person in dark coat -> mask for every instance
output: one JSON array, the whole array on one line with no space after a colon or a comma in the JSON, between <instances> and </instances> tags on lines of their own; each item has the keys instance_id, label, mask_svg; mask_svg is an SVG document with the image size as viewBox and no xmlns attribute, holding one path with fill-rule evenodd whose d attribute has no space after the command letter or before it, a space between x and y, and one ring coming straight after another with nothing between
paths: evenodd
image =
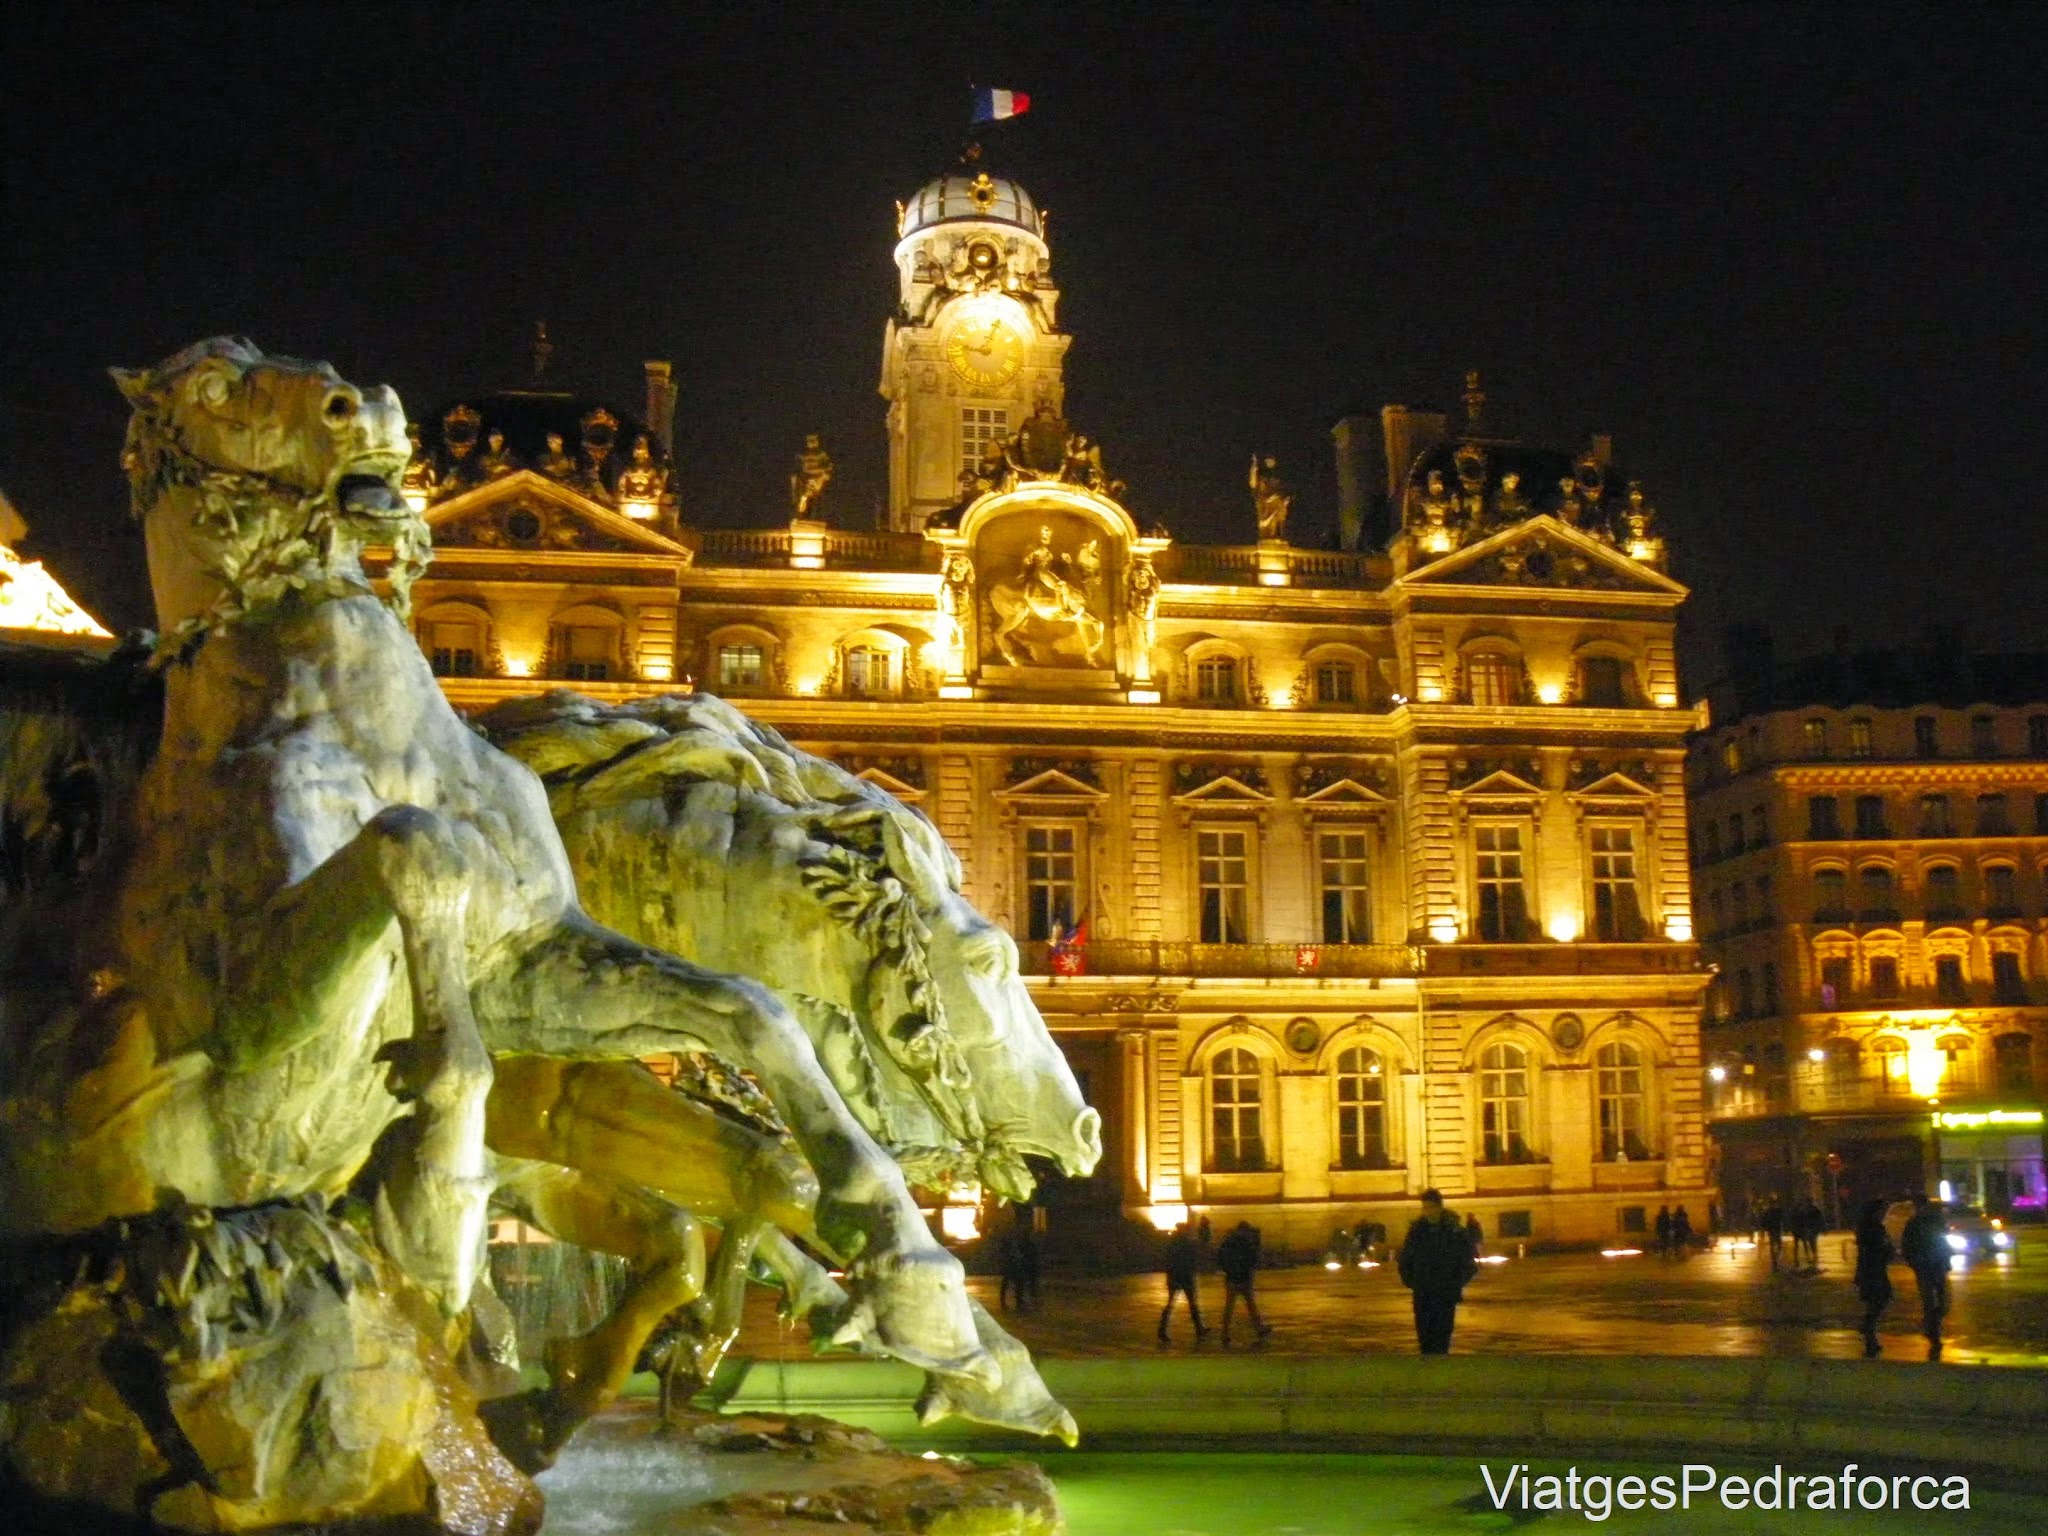
<instances>
[{"instance_id":1,"label":"person in dark coat","mask_svg":"<svg viewBox=\"0 0 2048 1536\"><path fill-rule=\"evenodd\" d=\"M1658 1255L1664 1258L1670 1257L1672 1238L1672 1218L1669 1204L1660 1207L1654 1226Z\"/></svg>"},{"instance_id":2,"label":"person in dark coat","mask_svg":"<svg viewBox=\"0 0 2048 1536\"><path fill-rule=\"evenodd\" d=\"M1685 1206L1681 1203L1672 1214L1671 1239L1674 1256L1681 1259L1689 1257L1693 1234L1691 1219Z\"/></svg>"},{"instance_id":3,"label":"person in dark coat","mask_svg":"<svg viewBox=\"0 0 2048 1536\"><path fill-rule=\"evenodd\" d=\"M1262 1321L1254 1295L1254 1283L1260 1257L1261 1235L1249 1222L1241 1220L1216 1249L1216 1261L1225 1283L1226 1298L1222 1326L1222 1342L1228 1345L1234 1311L1241 1296L1257 1336L1264 1339L1272 1329Z\"/></svg>"},{"instance_id":4,"label":"person in dark coat","mask_svg":"<svg viewBox=\"0 0 2048 1536\"><path fill-rule=\"evenodd\" d=\"M1420 1352L1425 1355L1449 1353L1457 1306L1465 1286L1478 1270L1471 1244L1457 1218L1445 1210L1441 1194L1433 1188L1422 1194L1422 1215L1410 1228L1397 1259L1401 1282L1410 1289Z\"/></svg>"},{"instance_id":5,"label":"person in dark coat","mask_svg":"<svg viewBox=\"0 0 2048 1536\"><path fill-rule=\"evenodd\" d=\"M1158 1323L1158 1338L1161 1343L1169 1342L1168 1326L1176 1294L1184 1294L1198 1343L1207 1331L1201 1319L1196 1281L1196 1273L1200 1250L1190 1225L1183 1221L1168 1239L1162 1264L1167 1286L1166 1302Z\"/></svg>"},{"instance_id":6,"label":"person in dark coat","mask_svg":"<svg viewBox=\"0 0 2048 1536\"><path fill-rule=\"evenodd\" d=\"M1009 1298L1014 1288L1018 1312L1033 1310L1037 1305L1040 1266L1038 1247L1032 1225L1032 1212L1028 1206L1017 1206L1011 1227L1004 1237L1000 1258L999 1309L1009 1311Z\"/></svg>"},{"instance_id":7,"label":"person in dark coat","mask_svg":"<svg viewBox=\"0 0 2048 1536\"><path fill-rule=\"evenodd\" d=\"M1864 1342L1864 1358L1876 1358L1881 1352L1876 1328L1894 1295L1887 1268L1895 1255L1895 1248L1883 1224L1886 1202L1882 1199L1872 1199L1863 1206L1855 1232L1857 1253L1854 1278L1855 1286L1864 1308L1860 1329Z\"/></svg>"},{"instance_id":8,"label":"person in dark coat","mask_svg":"<svg viewBox=\"0 0 2048 1536\"><path fill-rule=\"evenodd\" d=\"M1949 1306L1951 1251L1947 1243L1947 1223L1940 1209L1924 1194L1915 1199L1915 1213L1907 1222L1900 1241L1901 1256L1914 1272L1923 1310L1923 1332L1928 1341L1930 1362L1942 1358L1942 1324Z\"/></svg>"},{"instance_id":9,"label":"person in dark coat","mask_svg":"<svg viewBox=\"0 0 2048 1536\"><path fill-rule=\"evenodd\" d=\"M1771 1196L1767 1200L1762 1213L1761 1224L1768 1245L1772 1272L1777 1272L1780 1267L1785 1224L1783 1208L1776 1196Z\"/></svg>"},{"instance_id":10,"label":"person in dark coat","mask_svg":"<svg viewBox=\"0 0 2048 1536\"><path fill-rule=\"evenodd\" d=\"M1790 1229L1793 1240L1794 1270L1804 1269L1810 1272L1818 1272L1818 1239L1825 1227L1825 1221L1818 1207L1809 1199L1804 1199L1796 1206L1790 1218Z\"/></svg>"}]
</instances>

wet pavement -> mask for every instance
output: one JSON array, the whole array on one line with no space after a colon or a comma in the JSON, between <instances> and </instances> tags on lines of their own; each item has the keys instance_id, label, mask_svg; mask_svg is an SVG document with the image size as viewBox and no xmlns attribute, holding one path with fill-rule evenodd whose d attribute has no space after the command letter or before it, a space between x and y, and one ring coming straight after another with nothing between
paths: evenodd
<instances>
[{"instance_id":1,"label":"wet pavement","mask_svg":"<svg viewBox=\"0 0 2048 1536\"><path fill-rule=\"evenodd\" d=\"M1859 1303L1852 1287L1853 1249L1843 1233L1822 1238L1819 1274L1772 1273L1765 1251L1727 1248L1667 1262L1650 1253L1609 1259L1590 1253L1533 1256L1482 1267L1459 1310L1453 1351L1465 1353L1856 1358L1861 1352ZM1221 1340L1222 1281L1211 1271L1199 1283L1208 1337L1197 1345L1183 1306L1177 1306L1167 1346L1155 1341L1164 1283L1157 1274L1092 1277L1047 1273L1034 1311L1001 1312L994 1277L972 1276L970 1289L1036 1356L1099 1358L1174 1352L1252 1352L1291 1356L1414 1351L1415 1343L1408 1295L1390 1264L1371 1270L1330 1271L1318 1265L1261 1272L1257 1296L1272 1333L1259 1341L1239 1316L1228 1347ZM2018 1260L1955 1266L1944 1359L1948 1364L2048 1365L2048 1229L2022 1230ZM1924 1360L1918 1296L1910 1270L1893 1268L1895 1298L1880 1330L1886 1359ZM775 1321L772 1296L756 1290L736 1353L760 1359L807 1356L809 1344Z\"/></svg>"}]
</instances>

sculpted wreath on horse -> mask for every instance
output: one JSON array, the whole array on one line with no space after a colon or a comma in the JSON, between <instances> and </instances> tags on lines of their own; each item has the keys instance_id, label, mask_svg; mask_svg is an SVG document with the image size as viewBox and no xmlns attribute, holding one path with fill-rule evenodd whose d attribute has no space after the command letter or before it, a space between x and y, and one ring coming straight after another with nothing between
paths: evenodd
<instances>
[{"instance_id":1,"label":"sculpted wreath on horse","mask_svg":"<svg viewBox=\"0 0 2048 1536\"><path fill-rule=\"evenodd\" d=\"M499 729L550 781L577 850L573 866L535 770L489 744L448 705L401 621L408 587L429 559L427 530L396 493L408 450L402 409L389 388L356 389L325 364L264 355L244 340L217 337L119 381L134 410L125 454L163 638L163 725L64 977L10 964L0 1221L11 1234L72 1234L178 1200L225 1209L373 1185L376 1240L454 1318L475 1297L493 1200L561 1237L633 1259L635 1284L612 1317L550 1359L557 1395L579 1416L614 1394L655 1326L691 1301L694 1375L730 1341L749 1264L762 1261L835 1342L892 1354L932 1373L923 1408L1072 1435L1026 1357L966 1296L959 1263L932 1239L905 1180L971 1176L1011 1195L1028 1192L1027 1151L1085 1173L1099 1154L1099 1130L1016 976L1014 949L958 896L956 864L922 818L704 698L616 713L552 706ZM704 1055L745 1072L773 1108L754 1122L658 1084L639 1057ZM367 547L394 551L388 601L362 575ZM810 1254L844 1264L844 1295ZM575 871L601 896L585 911ZM722 1234L707 1266L704 1223Z\"/></svg>"}]
</instances>

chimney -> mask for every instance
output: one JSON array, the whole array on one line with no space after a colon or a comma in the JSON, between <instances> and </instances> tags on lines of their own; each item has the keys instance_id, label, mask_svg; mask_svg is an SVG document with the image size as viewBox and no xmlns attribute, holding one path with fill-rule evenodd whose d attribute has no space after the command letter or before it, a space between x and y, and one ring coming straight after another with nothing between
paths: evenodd
<instances>
[{"instance_id":1,"label":"chimney","mask_svg":"<svg viewBox=\"0 0 2048 1536\"><path fill-rule=\"evenodd\" d=\"M644 363L646 393L645 424L656 437L663 453L673 460L673 439L676 393L670 361L649 360Z\"/></svg>"},{"instance_id":2,"label":"chimney","mask_svg":"<svg viewBox=\"0 0 2048 1536\"><path fill-rule=\"evenodd\" d=\"M1418 410L1399 404L1388 404L1381 409L1385 478L1389 522L1398 520L1403 492L1409 473L1420 455L1445 440L1448 426L1446 413Z\"/></svg>"},{"instance_id":3,"label":"chimney","mask_svg":"<svg viewBox=\"0 0 2048 1536\"><path fill-rule=\"evenodd\" d=\"M1379 447L1368 416L1353 413L1336 420L1331 429L1335 453L1339 506L1339 547L1346 551L1379 547L1385 540L1379 482L1383 478L1372 458Z\"/></svg>"}]
</instances>

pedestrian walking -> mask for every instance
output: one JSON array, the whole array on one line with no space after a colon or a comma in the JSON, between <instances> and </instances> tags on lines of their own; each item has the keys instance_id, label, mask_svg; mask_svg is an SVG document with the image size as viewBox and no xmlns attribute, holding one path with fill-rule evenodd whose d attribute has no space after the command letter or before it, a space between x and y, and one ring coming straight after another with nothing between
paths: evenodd
<instances>
[{"instance_id":1,"label":"pedestrian walking","mask_svg":"<svg viewBox=\"0 0 2048 1536\"><path fill-rule=\"evenodd\" d=\"M1672 1215L1670 1205L1664 1204L1660 1209L1655 1220L1655 1234L1657 1251L1660 1258L1669 1258L1671 1253L1672 1235Z\"/></svg>"},{"instance_id":2,"label":"pedestrian walking","mask_svg":"<svg viewBox=\"0 0 2048 1536\"><path fill-rule=\"evenodd\" d=\"M1867 1201L1862 1210L1855 1232L1856 1249L1855 1286L1864 1308L1860 1329L1864 1343L1864 1358L1877 1358L1881 1351L1876 1328L1894 1295L1887 1268L1895 1255L1895 1248L1883 1224L1886 1202L1881 1198Z\"/></svg>"},{"instance_id":3,"label":"pedestrian walking","mask_svg":"<svg viewBox=\"0 0 2048 1536\"><path fill-rule=\"evenodd\" d=\"M1939 1361L1943 1351L1942 1324L1949 1306L1951 1251L1947 1242L1947 1224L1942 1212L1924 1193L1915 1199L1915 1212L1903 1230L1900 1247L1904 1259L1914 1272L1922 1306L1923 1333L1928 1342L1928 1360Z\"/></svg>"},{"instance_id":4,"label":"pedestrian walking","mask_svg":"<svg viewBox=\"0 0 2048 1536\"><path fill-rule=\"evenodd\" d=\"M1184 1221L1175 1230L1166 1243L1163 1266L1167 1289L1166 1300L1158 1325L1158 1339L1162 1344L1169 1341L1169 1323L1176 1295L1184 1293L1197 1342L1208 1332L1202 1321L1197 1290L1196 1270L1200 1250L1190 1225Z\"/></svg>"},{"instance_id":5,"label":"pedestrian walking","mask_svg":"<svg viewBox=\"0 0 2048 1536\"><path fill-rule=\"evenodd\" d=\"M1254 1295L1254 1284L1260 1256L1261 1233L1247 1221L1241 1220L1217 1248L1216 1259L1225 1284L1225 1300L1222 1327L1222 1342L1228 1346L1233 1316L1239 1299L1243 1299L1249 1319L1259 1339L1268 1336L1272 1330L1261 1318Z\"/></svg>"},{"instance_id":6,"label":"pedestrian walking","mask_svg":"<svg viewBox=\"0 0 2048 1536\"><path fill-rule=\"evenodd\" d=\"M1767 1198L1761 1217L1763 1231L1768 1244L1771 1268L1774 1273L1780 1269L1783 1238L1785 1232L1784 1211L1778 1198L1774 1195Z\"/></svg>"},{"instance_id":7,"label":"pedestrian walking","mask_svg":"<svg viewBox=\"0 0 2048 1536\"><path fill-rule=\"evenodd\" d=\"M1801 1200L1792 1212L1789 1225L1793 1241L1794 1262L1793 1267L1795 1271L1803 1269L1808 1273L1818 1273L1818 1238L1824 1228L1824 1220L1816 1204L1810 1198Z\"/></svg>"},{"instance_id":8,"label":"pedestrian walking","mask_svg":"<svg viewBox=\"0 0 2048 1536\"><path fill-rule=\"evenodd\" d=\"M1481 1257L1484 1251L1484 1237L1483 1226L1476 1214L1468 1213L1464 1223L1464 1231L1470 1243L1474 1259Z\"/></svg>"},{"instance_id":9,"label":"pedestrian walking","mask_svg":"<svg viewBox=\"0 0 2048 1536\"><path fill-rule=\"evenodd\" d=\"M1681 1259L1689 1257L1693 1233L1690 1216L1685 1206L1681 1203L1675 1210L1672 1217L1671 1238L1674 1254Z\"/></svg>"},{"instance_id":10,"label":"pedestrian walking","mask_svg":"<svg viewBox=\"0 0 2048 1536\"><path fill-rule=\"evenodd\" d=\"M1018 1312L1036 1310L1038 1298L1040 1261L1030 1207L1019 1206L1015 1208L1014 1220L1004 1237L1000 1257L999 1309L1007 1311L1011 1294L1014 1289Z\"/></svg>"},{"instance_id":11,"label":"pedestrian walking","mask_svg":"<svg viewBox=\"0 0 2048 1536\"><path fill-rule=\"evenodd\" d=\"M1409 1230L1398 1257L1399 1278L1412 1292L1413 1310L1420 1352L1425 1355L1448 1353L1458 1304L1464 1287L1478 1271L1470 1243L1456 1217L1445 1210L1441 1194L1433 1188L1422 1192L1422 1213Z\"/></svg>"}]
</instances>

